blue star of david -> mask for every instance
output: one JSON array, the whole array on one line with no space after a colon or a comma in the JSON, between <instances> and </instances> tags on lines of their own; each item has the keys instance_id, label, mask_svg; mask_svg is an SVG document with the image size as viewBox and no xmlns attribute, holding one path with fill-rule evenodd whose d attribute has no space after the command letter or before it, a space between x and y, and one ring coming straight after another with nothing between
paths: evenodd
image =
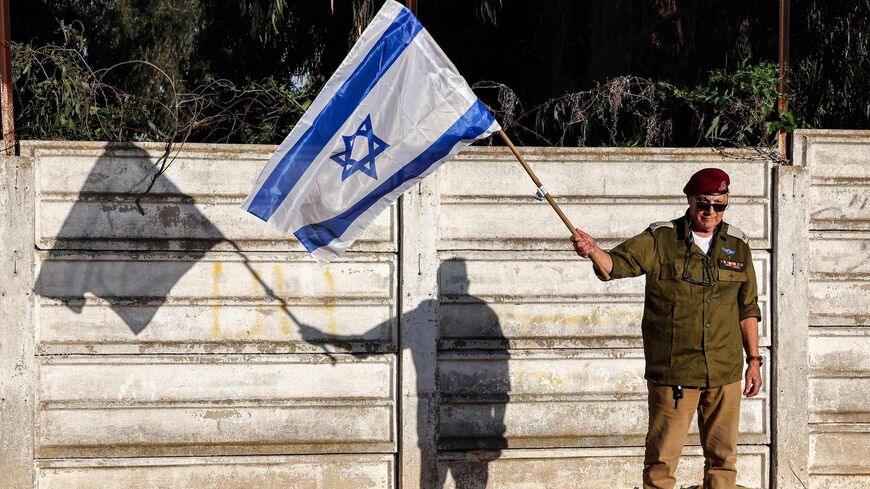
<instances>
[{"instance_id":1,"label":"blue star of david","mask_svg":"<svg viewBox=\"0 0 870 489\"><path fill-rule=\"evenodd\" d=\"M371 115L367 115L365 119L358 128L355 133L347 136L342 136L345 147L344 151L331 155L330 158L343 167L341 179L344 181L358 171L363 173L376 180L377 176L375 164L375 158L390 146L375 135L372 129ZM365 137L368 145L368 154L359 160L352 159L354 141L359 136Z\"/></svg>"}]
</instances>

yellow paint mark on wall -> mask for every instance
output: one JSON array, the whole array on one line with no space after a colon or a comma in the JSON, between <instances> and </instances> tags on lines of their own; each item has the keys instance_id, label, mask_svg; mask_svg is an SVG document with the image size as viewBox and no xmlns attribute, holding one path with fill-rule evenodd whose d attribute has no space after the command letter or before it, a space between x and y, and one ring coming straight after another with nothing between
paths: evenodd
<instances>
[{"instance_id":1,"label":"yellow paint mark on wall","mask_svg":"<svg viewBox=\"0 0 870 489\"><path fill-rule=\"evenodd\" d=\"M625 394L629 392L629 390L631 379L619 378L616 382L614 387L614 391L618 394Z\"/></svg>"},{"instance_id":2,"label":"yellow paint mark on wall","mask_svg":"<svg viewBox=\"0 0 870 489\"><path fill-rule=\"evenodd\" d=\"M529 379L534 383L540 386L547 386L552 388L559 387L564 385L564 378L562 375L552 372L532 372Z\"/></svg>"},{"instance_id":3,"label":"yellow paint mark on wall","mask_svg":"<svg viewBox=\"0 0 870 489\"><path fill-rule=\"evenodd\" d=\"M212 335L213 339L219 341L223 339L223 335L220 322L221 304L218 303L212 306ZM222 263L218 262L213 263L212 284L212 296L216 301L220 296L220 283L222 271Z\"/></svg>"},{"instance_id":4,"label":"yellow paint mark on wall","mask_svg":"<svg viewBox=\"0 0 870 489\"><path fill-rule=\"evenodd\" d=\"M221 314L224 305L221 296L222 263L216 261L213 265L212 280L212 298L217 302L211 307L212 317L212 338L216 341L246 339L257 336L262 327L262 322L260 311L255 309L254 323L252 328L246 328L240 331L224 331L221 320ZM252 271L256 285L259 289L259 282L256 281L256 271Z\"/></svg>"},{"instance_id":5,"label":"yellow paint mark on wall","mask_svg":"<svg viewBox=\"0 0 870 489\"><path fill-rule=\"evenodd\" d=\"M335 336L339 336L338 326L335 315L334 301L336 294L335 279L331 272L328 268L323 268L323 274L326 282L328 293L328 300L325 306L327 324L326 325L326 332L330 335Z\"/></svg>"},{"instance_id":6,"label":"yellow paint mark on wall","mask_svg":"<svg viewBox=\"0 0 870 489\"><path fill-rule=\"evenodd\" d=\"M259 273L252 265L250 268L252 283L252 296L265 292L263 282ZM254 309L254 324L253 331L256 333L262 329L262 313L261 308L258 307Z\"/></svg>"},{"instance_id":7,"label":"yellow paint mark on wall","mask_svg":"<svg viewBox=\"0 0 870 489\"><path fill-rule=\"evenodd\" d=\"M528 314L519 312L503 313L495 319L505 324L516 323L538 325L557 325L593 327L610 326L627 321L640 320L634 312L606 306L604 307L594 307L590 314L569 314L565 315L553 314Z\"/></svg>"}]
</instances>

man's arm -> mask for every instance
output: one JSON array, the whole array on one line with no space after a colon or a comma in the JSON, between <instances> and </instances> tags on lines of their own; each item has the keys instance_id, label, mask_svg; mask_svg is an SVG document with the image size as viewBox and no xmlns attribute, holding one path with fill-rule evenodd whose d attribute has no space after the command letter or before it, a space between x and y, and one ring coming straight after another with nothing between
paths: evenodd
<instances>
[{"instance_id":1,"label":"man's arm","mask_svg":"<svg viewBox=\"0 0 870 489\"><path fill-rule=\"evenodd\" d=\"M595 267L595 272L599 279L606 281L612 279L635 277L645 274L655 265L655 239L653 233L649 229L620 244L608 252L601 249L592 237L575 227L577 235L571 238L576 253L585 258L593 256L598 260L601 267ZM609 277L604 277L601 272L606 272Z\"/></svg>"},{"instance_id":2,"label":"man's arm","mask_svg":"<svg viewBox=\"0 0 870 489\"><path fill-rule=\"evenodd\" d=\"M747 357L759 357L758 338L758 318L754 317L748 317L740 321L740 326L742 337L743 347ZM760 365L761 361L753 360L748 363L745 375L745 386L743 394L748 397L753 397L757 395L762 385L762 379Z\"/></svg>"},{"instance_id":3,"label":"man's arm","mask_svg":"<svg viewBox=\"0 0 870 489\"><path fill-rule=\"evenodd\" d=\"M576 253L584 258L590 258L594 256L597 261L601 265L602 271L609 275L612 273L613 266L613 262L609 253L598 247L594 239L586 233L576 228L578 234L571 237Z\"/></svg>"},{"instance_id":4,"label":"man's arm","mask_svg":"<svg viewBox=\"0 0 870 489\"><path fill-rule=\"evenodd\" d=\"M750 251L747 246L745 257L747 279L738 290L738 305L743 346L747 356L759 356L758 343L758 322L761 315L761 311L757 303L757 288L755 272ZM760 390L762 384L760 362L756 360L749 363L746 369L744 394L748 397L754 397Z\"/></svg>"}]
</instances>

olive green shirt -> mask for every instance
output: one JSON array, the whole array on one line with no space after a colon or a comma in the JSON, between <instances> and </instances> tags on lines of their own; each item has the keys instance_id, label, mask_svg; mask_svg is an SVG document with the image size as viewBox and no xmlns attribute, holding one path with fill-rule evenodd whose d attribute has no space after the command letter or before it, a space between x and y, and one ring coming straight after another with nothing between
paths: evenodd
<instances>
[{"instance_id":1,"label":"olive green shirt","mask_svg":"<svg viewBox=\"0 0 870 489\"><path fill-rule=\"evenodd\" d=\"M703 387L717 387L741 380L743 365L741 320L751 317L761 317L757 299L756 278L746 234L724 222L717 227L706 255L693 243L688 213L684 217L669 221L655 223L642 233L620 244L610 252L613 262L612 279L646 275L645 303L642 325L643 344L646 362L645 379L661 384Z\"/></svg>"}]
</instances>

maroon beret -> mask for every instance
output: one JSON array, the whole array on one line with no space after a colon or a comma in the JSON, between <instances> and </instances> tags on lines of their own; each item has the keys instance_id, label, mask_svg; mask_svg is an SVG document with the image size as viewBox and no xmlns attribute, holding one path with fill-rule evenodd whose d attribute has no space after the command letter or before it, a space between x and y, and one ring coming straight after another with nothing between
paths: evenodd
<instances>
[{"instance_id":1,"label":"maroon beret","mask_svg":"<svg viewBox=\"0 0 870 489\"><path fill-rule=\"evenodd\" d=\"M694 173L682 191L687 195L715 195L724 194L729 192L730 178L723 170L716 168L706 168Z\"/></svg>"}]
</instances>

